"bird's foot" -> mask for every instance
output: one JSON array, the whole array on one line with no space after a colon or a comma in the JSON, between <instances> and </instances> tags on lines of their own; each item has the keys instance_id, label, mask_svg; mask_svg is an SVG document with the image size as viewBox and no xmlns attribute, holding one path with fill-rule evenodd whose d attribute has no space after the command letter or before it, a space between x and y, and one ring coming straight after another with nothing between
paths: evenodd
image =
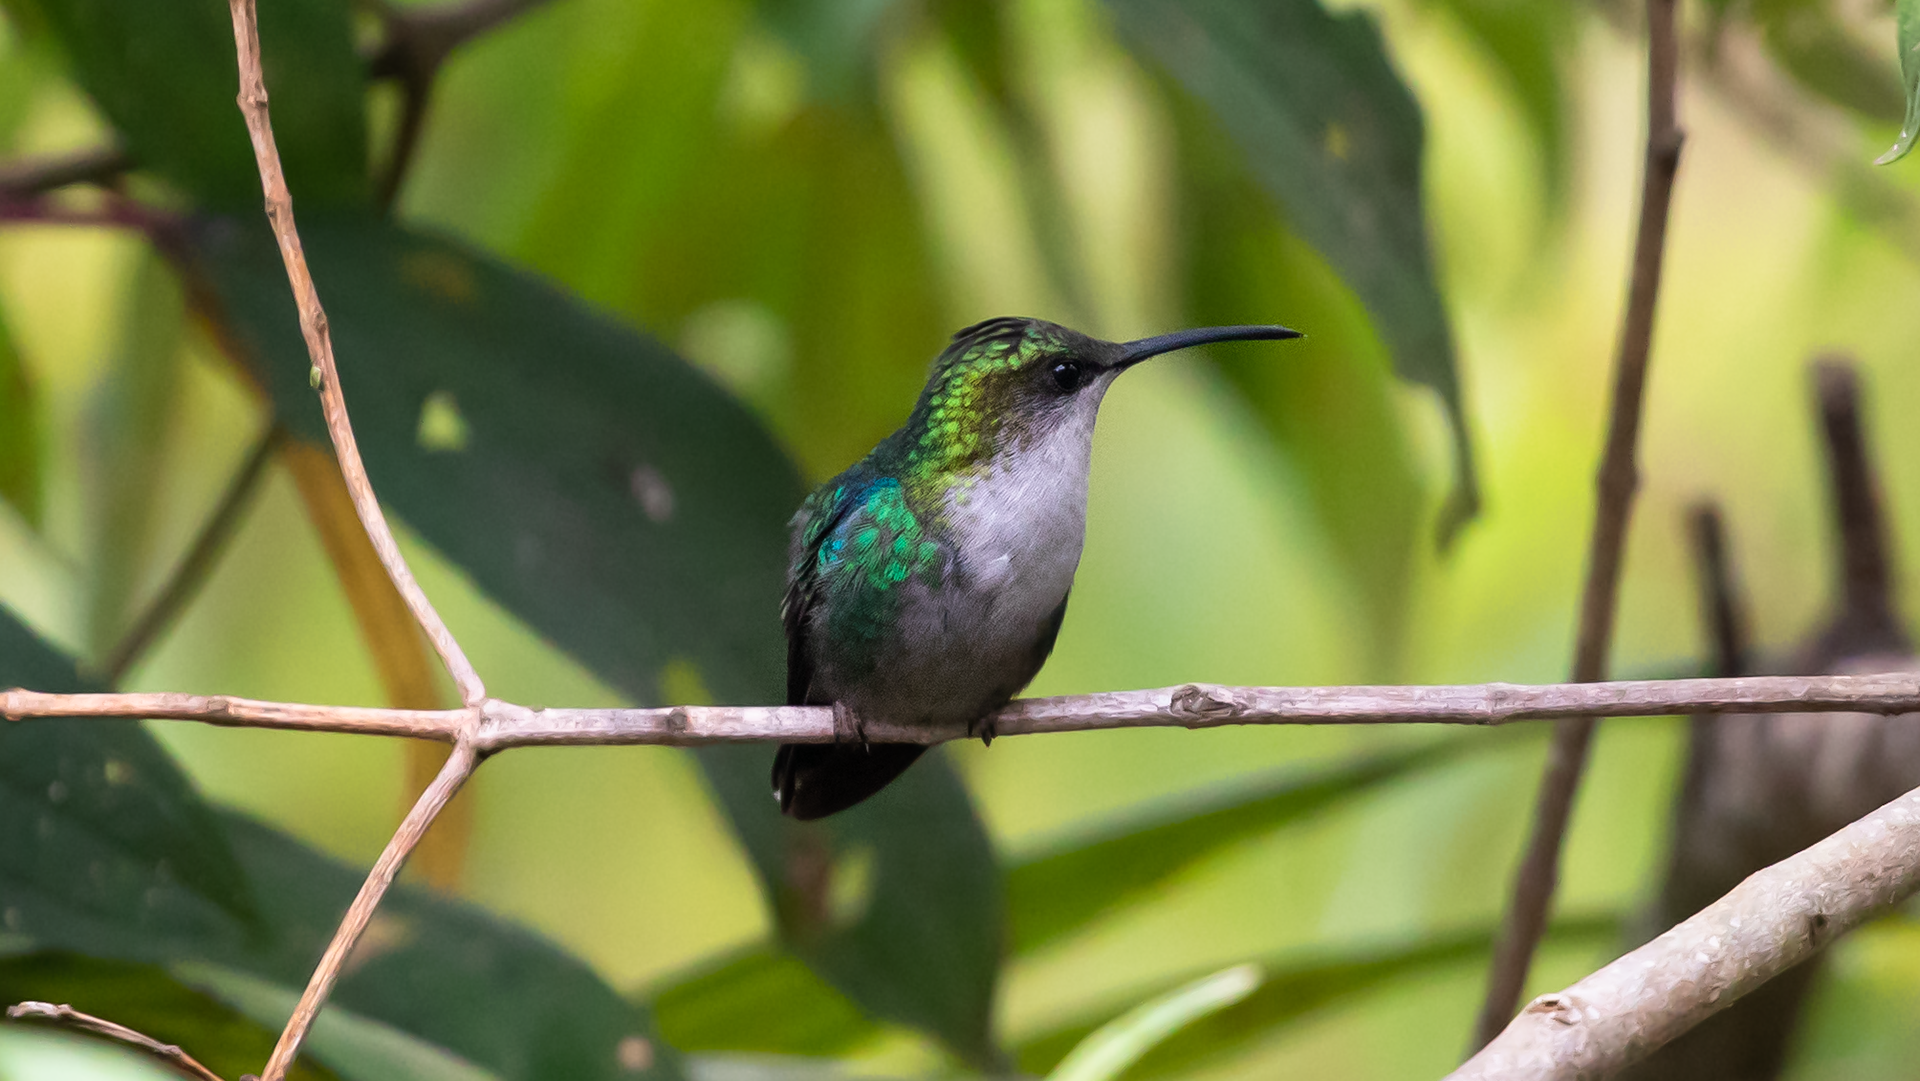
<instances>
[{"instance_id":1,"label":"bird's foot","mask_svg":"<svg viewBox=\"0 0 1920 1081\"><path fill-rule=\"evenodd\" d=\"M863 748L867 747L865 724L854 711L843 702L835 701L832 705L834 723L835 743L859 743Z\"/></svg>"},{"instance_id":2,"label":"bird's foot","mask_svg":"<svg viewBox=\"0 0 1920 1081\"><path fill-rule=\"evenodd\" d=\"M988 716L969 726L969 735L978 735L985 746L990 746L997 733L997 729L992 716Z\"/></svg>"}]
</instances>

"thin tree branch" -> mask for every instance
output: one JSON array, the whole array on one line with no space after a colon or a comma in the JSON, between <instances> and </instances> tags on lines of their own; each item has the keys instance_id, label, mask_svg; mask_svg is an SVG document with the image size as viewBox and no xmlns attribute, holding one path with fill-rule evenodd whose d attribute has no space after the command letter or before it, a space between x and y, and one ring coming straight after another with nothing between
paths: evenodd
<instances>
[{"instance_id":1,"label":"thin tree branch","mask_svg":"<svg viewBox=\"0 0 1920 1081\"><path fill-rule=\"evenodd\" d=\"M441 657L468 707L485 700L484 684L448 628L413 577L383 515L368 478L346 410L333 353L327 320L308 268L293 217L292 205L270 124L267 93L261 67L254 0L229 0L238 58L240 91L237 98L249 131L265 193L267 215L280 248L299 311L300 324L318 380L328 430L358 516L395 585Z\"/></svg>"},{"instance_id":2,"label":"thin tree branch","mask_svg":"<svg viewBox=\"0 0 1920 1081\"><path fill-rule=\"evenodd\" d=\"M1563 991L1536 998L1498 1037L1452 1075L1453 1081L1601 1078L1636 1062L1860 924L1920 890L1920 788L1898 798L1807 849L1750 876L1729 893L1684 922Z\"/></svg>"},{"instance_id":3,"label":"thin tree branch","mask_svg":"<svg viewBox=\"0 0 1920 1081\"><path fill-rule=\"evenodd\" d=\"M124 150L118 147L106 146L40 158L32 158L0 163L0 197L13 198L38 195L79 183L100 183L113 179L131 168L133 163Z\"/></svg>"},{"instance_id":4,"label":"thin tree branch","mask_svg":"<svg viewBox=\"0 0 1920 1081\"><path fill-rule=\"evenodd\" d=\"M1725 677L1738 676L1750 671L1750 648L1740 591L1735 585L1728 554L1723 520L1718 505L1704 499L1691 509L1688 520L1699 578L1703 622L1713 646L1713 675Z\"/></svg>"},{"instance_id":5,"label":"thin tree branch","mask_svg":"<svg viewBox=\"0 0 1920 1081\"><path fill-rule=\"evenodd\" d=\"M282 1081L353 949L369 923L376 907L411 853L438 814L470 776L480 760L473 742L463 739L455 743L452 753L436 779L422 794L380 856L340 924L279 1039L262 1074L261 1081Z\"/></svg>"},{"instance_id":6,"label":"thin tree branch","mask_svg":"<svg viewBox=\"0 0 1920 1081\"><path fill-rule=\"evenodd\" d=\"M1597 504L1572 677L1577 683L1605 679L1626 537L1638 477L1636 450L1672 191L1683 139L1676 120L1677 47L1674 0L1648 0L1648 125L1641 206L1626 308L1619 344L1607 437L1597 484ZM1505 1026L1518 1002L1556 890L1561 849L1597 717L1589 716L1562 720L1553 737L1538 794L1528 846L1514 880L1512 896L1492 958L1487 989L1473 1043L1481 1047Z\"/></svg>"},{"instance_id":7,"label":"thin tree branch","mask_svg":"<svg viewBox=\"0 0 1920 1081\"><path fill-rule=\"evenodd\" d=\"M1878 652L1907 652L1911 646L1895 610L1893 562L1876 471L1866 445L1858 375L1846 357L1827 356L1814 363L1812 374L1827 455L1832 514L1836 527L1839 609L1815 644L1809 668L1825 668L1834 658Z\"/></svg>"},{"instance_id":8,"label":"thin tree branch","mask_svg":"<svg viewBox=\"0 0 1920 1081\"><path fill-rule=\"evenodd\" d=\"M25 1001L9 1007L6 1012L9 1019L45 1021L97 1035L140 1049L162 1060L182 1074L200 1081L223 1081L220 1077L177 1046L163 1043L128 1027L75 1010L70 1005L31 1001Z\"/></svg>"},{"instance_id":9,"label":"thin tree branch","mask_svg":"<svg viewBox=\"0 0 1920 1081\"><path fill-rule=\"evenodd\" d=\"M1503 683L1422 686L1236 687L1202 684L1014 701L993 717L998 735L1010 736L1121 728L1174 727L1193 729L1256 724L1382 724L1427 723L1484 726L1575 716L1661 716L1693 713L1850 712L1890 715L1920 712L1920 672L1868 675L1769 676L1534 685ZM171 693L52 694L16 689L0 692L0 720L21 721L36 718L144 718L195 721L222 726L359 733L454 742L466 736L482 754L528 745L698 745L739 742L832 743L837 737L831 708L815 706L683 706L640 708L533 708L490 699L477 708L417 710L317 705ZM931 744L967 738L965 729L898 725L876 719L865 726L872 742Z\"/></svg>"},{"instance_id":10,"label":"thin tree branch","mask_svg":"<svg viewBox=\"0 0 1920 1081\"><path fill-rule=\"evenodd\" d=\"M237 528L245 509L250 505L273 455L284 440L284 430L275 423L262 435L237 472L165 586L100 665L107 686L118 686L130 667L172 623L201 588Z\"/></svg>"}]
</instances>

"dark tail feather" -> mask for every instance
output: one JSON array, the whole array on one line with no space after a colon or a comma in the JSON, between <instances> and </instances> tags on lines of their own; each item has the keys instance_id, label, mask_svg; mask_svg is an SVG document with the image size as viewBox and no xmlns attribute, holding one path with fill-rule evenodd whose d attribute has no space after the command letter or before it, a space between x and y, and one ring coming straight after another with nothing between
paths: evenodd
<instances>
[{"instance_id":1,"label":"dark tail feather","mask_svg":"<svg viewBox=\"0 0 1920 1081\"><path fill-rule=\"evenodd\" d=\"M781 744L773 767L772 784L782 812L798 820L812 820L839 812L872 796L908 768L927 748L921 744Z\"/></svg>"}]
</instances>

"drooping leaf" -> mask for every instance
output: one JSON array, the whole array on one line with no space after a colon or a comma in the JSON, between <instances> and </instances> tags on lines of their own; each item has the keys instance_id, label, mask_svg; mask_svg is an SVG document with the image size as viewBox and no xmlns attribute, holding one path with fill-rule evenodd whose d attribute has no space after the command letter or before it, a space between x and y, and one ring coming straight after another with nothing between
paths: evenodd
<instances>
[{"instance_id":1,"label":"drooping leaf","mask_svg":"<svg viewBox=\"0 0 1920 1081\"><path fill-rule=\"evenodd\" d=\"M101 960L75 954L42 952L0 959L0 1003L34 1000L71 1005L74 1009L123 1025L162 1042L178 1046L224 1079L257 1072L269 1057L285 1014L278 1018L250 1018L215 998L181 984L160 966ZM294 1081L336 1081L336 1075L309 1055L297 1060L287 1076ZM346 1074L343 1081L385 1081L380 1077Z\"/></svg>"},{"instance_id":2,"label":"drooping leaf","mask_svg":"<svg viewBox=\"0 0 1920 1081\"><path fill-rule=\"evenodd\" d=\"M1207 106L1242 149L1249 169L1286 213L1290 226L1317 249L1364 304L1401 377L1429 386L1438 394L1453 425L1456 473L1453 493L1441 519L1444 538L1477 508L1477 494L1449 321L1432 268L1421 196L1422 117L1416 103L1393 70L1371 16L1359 10L1332 16L1313 0L1108 0L1121 29L1140 52L1159 61L1187 92Z\"/></svg>"},{"instance_id":3,"label":"drooping leaf","mask_svg":"<svg viewBox=\"0 0 1920 1081\"><path fill-rule=\"evenodd\" d=\"M1749 9L1768 51L1777 64L1805 90L1864 117L1886 123L1899 122L1904 110L1899 80L1892 66L1887 64L1882 53L1871 51L1848 30L1834 6L1823 0L1759 0Z\"/></svg>"},{"instance_id":4,"label":"drooping leaf","mask_svg":"<svg viewBox=\"0 0 1920 1081\"><path fill-rule=\"evenodd\" d=\"M1013 865L1008 872L1009 914L1015 953L1024 955L1059 941L1104 915L1141 899L1183 872L1250 839L1327 812L1409 774L1444 764L1465 751L1489 749L1521 734L1510 737L1484 732L1340 763L1327 769L1292 771L1230 793L1148 811L1136 819L1103 827L1097 836L1077 839Z\"/></svg>"},{"instance_id":5,"label":"drooping leaf","mask_svg":"<svg viewBox=\"0 0 1920 1081\"><path fill-rule=\"evenodd\" d=\"M1255 965L1238 965L1199 979L1145 1003L1100 1027L1074 1047L1048 1075L1048 1081L1112 1081L1166 1039L1202 1018L1243 1001L1262 982L1262 973Z\"/></svg>"},{"instance_id":6,"label":"drooping leaf","mask_svg":"<svg viewBox=\"0 0 1920 1081\"><path fill-rule=\"evenodd\" d=\"M1920 137L1920 0L1897 0L1897 45L1906 102L1905 116L1900 135L1894 145L1877 160L1877 164L1889 164L1906 156L1913 147L1916 137Z\"/></svg>"},{"instance_id":7,"label":"drooping leaf","mask_svg":"<svg viewBox=\"0 0 1920 1081\"><path fill-rule=\"evenodd\" d=\"M114 720L37 720L0 724L0 930L55 947L82 948L102 956L148 960L176 948L238 945L257 923L258 910L244 874L213 816L166 753L135 722ZM63 693L90 689L69 661L4 611L0 611L0 685Z\"/></svg>"},{"instance_id":8,"label":"drooping leaf","mask_svg":"<svg viewBox=\"0 0 1920 1081\"><path fill-rule=\"evenodd\" d=\"M0 501L6 501L28 524L38 527L41 521L42 501L41 462L37 400L34 385L6 325L4 316L0 314Z\"/></svg>"},{"instance_id":9,"label":"drooping leaf","mask_svg":"<svg viewBox=\"0 0 1920 1081\"><path fill-rule=\"evenodd\" d=\"M585 308L548 285L456 245L372 221L316 218L302 232L328 310L356 432L381 498L512 612L641 702L665 702L670 671L682 699L696 687L719 701L778 702L784 692L784 650L776 617L785 561L785 523L802 492L790 465L747 411L663 347ZM771 747L704 749L700 760L775 905L789 946L866 1010L933 1032L965 1058L984 1063L1000 936L999 882L988 844L957 776L939 755L918 766L871 806L808 828L780 819L768 788ZM241 341L247 343L286 423L310 439L322 438L305 356L271 242L261 231L229 229L206 235L201 247ZM827 924L800 917L827 878L794 879L812 871L863 884L861 901ZM421 445L421 416L431 401L457 409L465 436L458 447Z\"/></svg>"},{"instance_id":10,"label":"drooping leaf","mask_svg":"<svg viewBox=\"0 0 1920 1081\"><path fill-rule=\"evenodd\" d=\"M1311 1013L1414 974L1479 958L1491 947L1491 930L1438 936L1397 946L1364 948L1306 957L1279 955L1255 962L1266 975L1260 986L1241 1000L1190 1024L1145 1054L1125 1076L1134 1080L1190 1074L1218 1060L1246 1050ZM1086 1018L1039 1034L1021 1044L1015 1051L1022 1071L1044 1075L1101 1025L1129 1009L1133 1003L1158 996L1192 978L1188 976L1168 980L1122 999L1122 1004L1091 1012ZM1618 937L1620 930L1616 917L1558 920L1549 930L1549 944L1600 946Z\"/></svg>"},{"instance_id":11,"label":"drooping leaf","mask_svg":"<svg viewBox=\"0 0 1920 1081\"><path fill-rule=\"evenodd\" d=\"M261 190L246 130L235 100L238 85L235 46L227 4L217 0L6 0L28 14L28 25L48 26L71 61L72 74L120 132L133 158L209 205L258 207ZM294 197L304 206L361 202L367 196L363 65L355 54L346 0L277 0L259 4L261 44L275 135Z\"/></svg>"}]
</instances>

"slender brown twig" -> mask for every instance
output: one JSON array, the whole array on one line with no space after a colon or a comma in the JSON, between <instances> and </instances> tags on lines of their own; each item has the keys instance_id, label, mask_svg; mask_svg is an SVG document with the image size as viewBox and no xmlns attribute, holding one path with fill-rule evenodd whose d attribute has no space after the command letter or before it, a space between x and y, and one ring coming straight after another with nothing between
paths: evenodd
<instances>
[{"instance_id":1,"label":"slender brown twig","mask_svg":"<svg viewBox=\"0 0 1920 1081\"><path fill-rule=\"evenodd\" d=\"M1691 713L1850 712L1892 715L1920 712L1920 673L1894 672L1874 675L1775 676L1527 685L1504 683L1447 686L1247 687L1189 684L1157 689L1016 700L994 716L994 727L1003 736L1140 727L1206 728L1257 724L1388 724L1427 723L1485 726L1573 716L1661 716ZM454 742L467 737L483 754L529 745L700 745L731 742L833 742L837 737L831 708L814 706L683 706L640 708L531 708L489 698L477 708L417 710L317 705L171 693L52 694L16 689L0 693L0 720L23 721L35 718L145 718L196 721L220 726L358 733ZM876 719L865 726L873 742L930 744L966 738L965 729L902 725Z\"/></svg>"},{"instance_id":2,"label":"slender brown twig","mask_svg":"<svg viewBox=\"0 0 1920 1081\"><path fill-rule=\"evenodd\" d=\"M1703 623L1713 647L1712 675L1724 677L1740 676L1750 671L1750 648L1740 591L1735 584L1726 542L1724 523L1718 506L1711 501L1701 501L1689 512L1689 526L1699 577Z\"/></svg>"},{"instance_id":3,"label":"slender brown twig","mask_svg":"<svg viewBox=\"0 0 1920 1081\"><path fill-rule=\"evenodd\" d=\"M1807 849L1750 876L1729 893L1652 941L1558 993L1540 996L1451 1078L1458 1081L1604 1078L1641 1059L1869 919L1920 890L1920 788L1898 798Z\"/></svg>"},{"instance_id":4,"label":"slender brown twig","mask_svg":"<svg viewBox=\"0 0 1920 1081\"><path fill-rule=\"evenodd\" d=\"M1597 502L1572 677L1577 683L1605 679L1627 529L1638 479L1637 442L1669 211L1683 138L1676 119L1677 48L1674 0L1648 0L1647 138L1641 204L1626 309L1619 343L1607 436L1597 483ZM1528 846L1514 880L1512 895L1491 962L1487 989L1473 1043L1479 1048L1504 1028L1518 1002L1556 887L1562 845L1597 717L1574 717L1560 722L1551 743L1538 794Z\"/></svg>"},{"instance_id":5,"label":"slender brown twig","mask_svg":"<svg viewBox=\"0 0 1920 1081\"><path fill-rule=\"evenodd\" d=\"M347 413L334 358L327 319L308 268L293 217L292 204L269 121L267 92L261 68L256 13L253 0L229 0L238 58L240 91L237 98L248 128L264 190L267 214L280 249L298 308L300 325L318 381L329 436L362 524L395 585L441 657L468 707L485 699L484 685L449 629L413 577L380 508L367 475Z\"/></svg>"},{"instance_id":6,"label":"slender brown twig","mask_svg":"<svg viewBox=\"0 0 1920 1081\"><path fill-rule=\"evenodd\" d=\"M45 1021L97 1035L140 1049L162 1060L179 1072L198 1081L223 1081L220 1077L177 1046L163 1043L128 1027L75 1010L70 1005L31 1001L26 1001L7 1007L7 1016L12 1019Z\"/></svg>"},{"instance_id":7,"label":"slender brown twig","mask_svg":"<svg viewBox=\"0 0 1920 1081\"><path fill-rule=\"evenodd\" d=\"M99 665L107 686L118 686L127 671L182 612L206 580L235 530L266 472L266 467L284 438L284 430L275 424L269 426L242 464L165 586Z\"/></svg>"},{"instance_id":8,"label":"slender brown twig","mask_svg":"<svg viewBox=\"0 0 1920 1081\"><path fill-rule=\"evenodd\" d=\"M261 1081L282 1081L313 1023L378 904L436 816L474 771L480 759L471 740L458 740L436 780L423 793L383 851L342 920L279 1039L262 1074Z\"/></svg>"}]
</instances>

